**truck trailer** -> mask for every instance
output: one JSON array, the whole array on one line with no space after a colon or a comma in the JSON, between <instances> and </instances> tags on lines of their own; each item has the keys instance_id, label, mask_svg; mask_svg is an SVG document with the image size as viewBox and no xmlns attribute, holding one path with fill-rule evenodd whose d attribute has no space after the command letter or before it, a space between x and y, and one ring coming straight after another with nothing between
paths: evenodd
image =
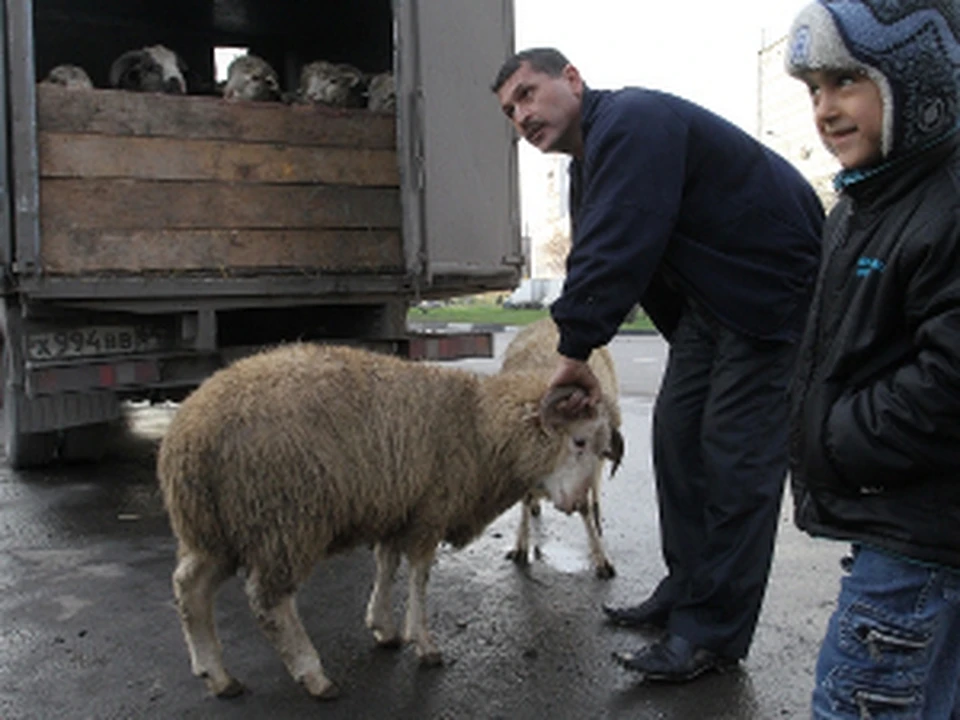
<instances>
[{"instance_id":1,"label":"truck trailer","mask_svg":"<svg viewBox=\"0 0 960 720\"><path fill-rule=\"evenodd\" d=\"M9 465L19 469L61 460L95 460L102 455L109 427L129 400L178 401L224 364L268 346L298 341L356 344L424 360L493 354L490 334L472 333L437 337L411 332L405 319L412 303L517 287L522 269L515 138L488 91L491 79L513 48L513 0L164 0L2 0L0 158L0 264L4 444ZM350 64L367 73L393 72L396 89L395 112L294 102L227 101L217 91L214 59L218 48L238 48L265 59L276 69L285 92L295 91L301 67L317 59ZM176 51L186 63L187 94L136 92L110 87L110 63L129 50L159 44ZM53 67L67 63L84 67L95 88L75 89L40 82Z\"/></svg>"}]
</instances>

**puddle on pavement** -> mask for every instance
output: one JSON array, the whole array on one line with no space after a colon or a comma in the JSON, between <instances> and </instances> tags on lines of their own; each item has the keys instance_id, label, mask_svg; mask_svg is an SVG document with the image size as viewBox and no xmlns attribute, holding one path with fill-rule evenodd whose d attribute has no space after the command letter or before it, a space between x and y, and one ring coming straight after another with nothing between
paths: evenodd
<instances>
[{"instance_id":1,"label":"puddle on pavement","mask_svg":"<svg viewBox=\"0 0 960 720\"><path fill-rule=\"evenodd\" d=\"M581 573L591 568L589 558L583 547L572 547L556 542L551 542L545 546L541 546L539 561L548 565L559 572L566 574L572 574Z\"/></svg>"}]
</instances>

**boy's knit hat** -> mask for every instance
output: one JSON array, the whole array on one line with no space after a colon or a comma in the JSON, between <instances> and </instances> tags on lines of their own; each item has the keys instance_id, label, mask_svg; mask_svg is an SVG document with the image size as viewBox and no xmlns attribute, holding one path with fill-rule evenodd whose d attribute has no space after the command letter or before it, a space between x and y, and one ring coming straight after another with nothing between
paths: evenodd
<instances>
[{"instance_id":1,"label":"boy's knit hat","mask_svg":"<svg viewBox=\"0 0 960 720\"><path fill-rule=\"evenodd\" d=\"M796 77L806 71L829 70L863 71L880 88L883 104L882 154L885 159L918 149L954 130L960 119L960 13L958 0L818 0L801 10L791 27L785 61L787 72Z\"/></svg>"}]
</instances>

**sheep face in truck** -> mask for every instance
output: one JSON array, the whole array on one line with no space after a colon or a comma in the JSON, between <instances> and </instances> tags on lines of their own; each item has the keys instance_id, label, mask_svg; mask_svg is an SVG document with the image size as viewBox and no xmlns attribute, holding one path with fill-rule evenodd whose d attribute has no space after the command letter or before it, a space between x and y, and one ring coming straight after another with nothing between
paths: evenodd
<instances>
[{"instance_id":1,"label":"sheep face in truck","mask_svg":"<svg viewBox=\"0 0 960 720\"><path fill-rule=\"evenodd\" d=\"M365 95L366 87L364 75L359 69L344 63L333 63L321 60L312 62L304 66L301 71L299 94L300 101L338 107L363 107L366 103Z\"/></svg>"},{"instance_id":2,"label":"sheep face in truck","mask_svg":"<svg viewBox=\"0 0 960 720\"><path fill-rule=\"evenodd\" d=\"M139 92L151 92L173 94L185 94L187 90L184 74L187 66L177 53L162 45L155 45L124 53L111 64L109 76L111 86L118 89Z\"/></svg>"},{"instance_id":3,"label":"sheep face in truck","mask_svg":"<svg viewBox=\"0 0 960 720\"><path fill-rule=\"evenodd\" d=\"M277 73L267 62L258 56L244 55L233 60L228 67L228 76L223 91L223 97L228 100L259 101L275 101L281 99L281 95Z\"/></svg>"}]
</instances>

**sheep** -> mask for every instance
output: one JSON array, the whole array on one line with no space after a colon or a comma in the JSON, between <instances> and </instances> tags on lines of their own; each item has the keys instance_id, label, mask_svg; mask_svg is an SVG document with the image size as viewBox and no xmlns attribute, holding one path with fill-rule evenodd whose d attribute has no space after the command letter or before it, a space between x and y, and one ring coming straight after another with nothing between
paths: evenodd
<instances>
[{"instance_id":1,"label":"sheep","mask_svg":"<svg viewBox=\"0 0 960 720\"><path fill-rule=\"evenodd\" d=\"M294 594L321 558L363 544L373 544L376 573L364 620L380 646L395 647L403 640L413 643L422 665L439 665L443 658L428 628L425 597L429 571L440 541L461 548L477 536L491 521L540 483L558 507L570 513L585 502L589 481L604 458L615 456L606 400L576 419L564 415L564 402L576 388L546 393L550 375L540 372L483 375L345 347L295 342L239 360L209 377L181 404L158 450L157 473L164 505L178 544L173 588L193 671L217 697L229 697L243 692L243 686L225 670L214 623L213 595L222 582L242 567L251 610L292 676L314 697L327 700L338 694L298 616ZM404 633L398 633L391 612L391 584L404 554L410 566Z\"/></svg>"},{"instance_id":2,"label":"sheep","mask_svg":"<svg viewBox=\"0 0 960 720\"><path fill-rule=\"evenodd\" d=\"M319 60L305 65L301 71L298 98L300 102L315 103L340 107L362 107L366 105L365 97L366 85L363 73L354 66L344 63L335 63Z\"/></svg>"},{"instance_id":3,"label":"sheep","mask_svg":"<svg viewBox=\"0 0 960 720\"><path fill-rule=\"evenodd\" d=\"M281 99L281 94L278 76L275 70L264 60L257 56L248 54L237 57L229 64L227 72L228 77L222 91L223 97L228 100L263 101L277 101Z\"/></svg>"},{"instance_id":4,"label":"sheep","mask_svg":"<svg viewBox=\"0 0 960 720\"><path fill-rule=\"evenodd\" d=\"M367 85L367 108L372 111L394 111L396 107L395 84L393 73L388 72L376 74L369 78Z\"/></svg>"},{"instance_id":5,"label":"sheep","mask_svg":"<svg viewBox=\"0 0 960 720\"><path fill-rule=\"evenodd\" d=\"M41 83L51 85L58 85L70 89L93 89L94 85L88 74L82 67L71 64L60 64L51 69Z\"/></svg>"},{"instance_id":6,"label":"sheep","mask_svg":"<svg viewBox=\"0 0 960 720\"><path fill-rule=\"evenodd\" d=\"M158 92L172 94L185 94L187 89L184 73L187 67L177 53L162 45L154 45L137 50L127 51L112 63L109 73L110 87L126 90L141 92Z\"/></svg>"},{"instance_id":7,"label":"sheep","mask_svg":"<svg viewBox=\"0 0 960 720\"><path fill-rule=\"evenodd\" d=\"M557 327L551 318L547 317L529 325L519 332L506 348L501 365L501 372L512 372L542 368L555 368L558 358L556 350L559 338ZM587 534L592 562L598 579L614 578L616 571L603 546L600 510L600 484L602 477L602 466L597 466L589 488L588 503L579 509ZM618 444L617 457L623 454L623 440L619 430L621 421L618 399L619 392L617 375L611 354L605 346L592 352L589 364L600 382L603 393L608 399L614 442ZM514 549L507 554L508 558L521 565L529 563L530 527L531 517L540 515L539 494L534 490L523 499L520 522ZM614 464L610 475L616 471L618 465Z\"/></svg>"}]
</instances>

